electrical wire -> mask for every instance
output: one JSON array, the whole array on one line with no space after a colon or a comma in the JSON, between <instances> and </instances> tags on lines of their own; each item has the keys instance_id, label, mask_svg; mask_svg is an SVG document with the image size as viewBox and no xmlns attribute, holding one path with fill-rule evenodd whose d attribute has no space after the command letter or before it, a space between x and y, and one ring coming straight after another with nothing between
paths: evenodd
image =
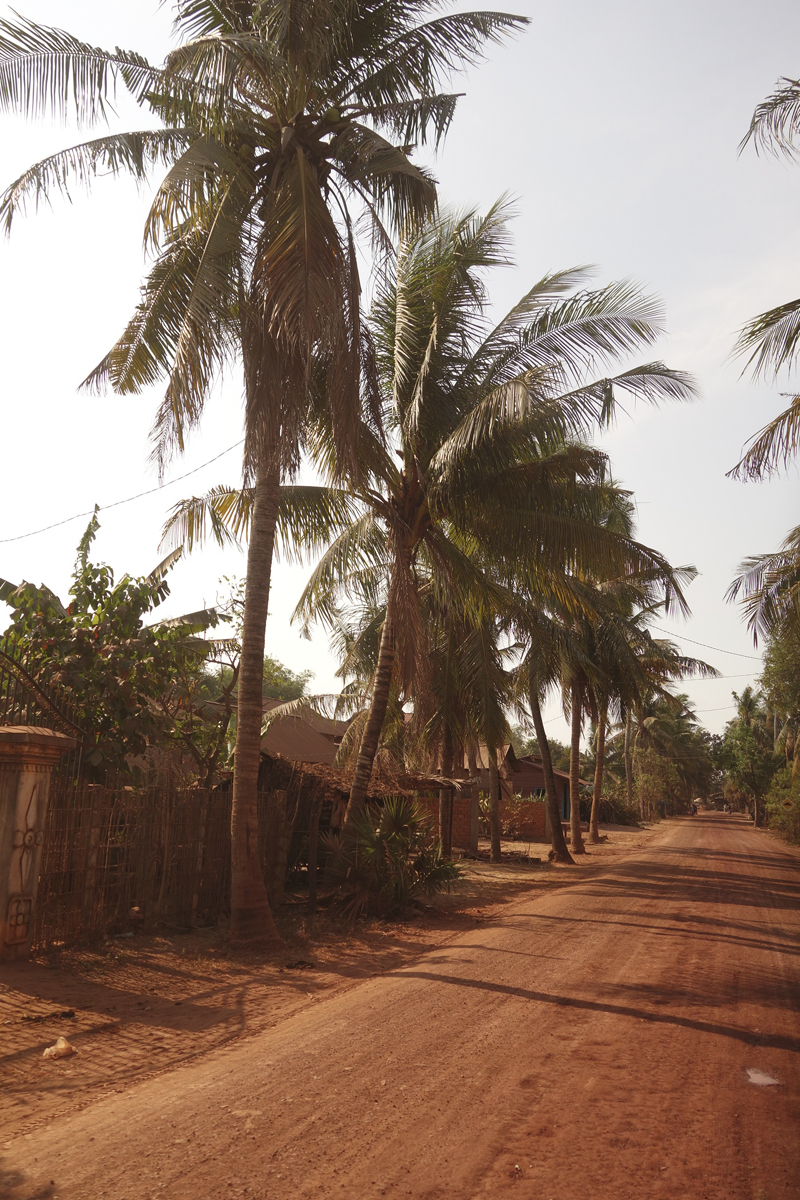
<instances>
[{"instance_id":1,"label":"electrical wire","mask_svg":"<svg viewBox=\"0 0 800 1200\"><path fill-rule=\"evenodd\" d=\"M101 506L97 506L97 511L103 511L123 505L160 491L197 473L207 466L212 464L243 444L244 438L239 441L197 467L167 482L122 500ZM16 542L62 526L81 518L94 515L95 509L75 514L70 517L33 531L9 538L0 539L0 544L6 544Z\"/></svg>"},{"instance_id":2,"label":"electrical wire","mask_svg":"<svg viewBox=\"0 0 800 1200\"><path fill-rule=\"evenodd\" d=\"M760 662L762 661L760 657L728 650L697 641L677 632L669 631L662 628L653 626L661 632L696 645L719 652L749 659Z\"/></svg>"}]
</instances>

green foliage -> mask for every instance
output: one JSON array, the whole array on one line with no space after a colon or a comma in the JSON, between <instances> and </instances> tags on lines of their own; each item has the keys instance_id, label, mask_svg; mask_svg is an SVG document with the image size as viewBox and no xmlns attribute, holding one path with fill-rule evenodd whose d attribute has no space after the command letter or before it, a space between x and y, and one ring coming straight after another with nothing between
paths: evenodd
<instances>
[{"instance_id":1,"label":"green foliage","mask_svg":"<svg viewBox=\"0 0 800 1200\"><path fill-rule=\"evenodd\" d=\"M517 758L532 755L540 755L538 739L525 727L519 724L510 725L511 743ZM556 739L548 737L547 742L549 746L552 759L553 767L559 770L569 771L570 746Z\"/></svg>"},{"instance_id":2,"label":"green foliage","mask_svg":"<svg viewBox=\"0 0 800 1200\"><path fill-rule=\"evenodd\" d=\"M24 582L17 587L6 585L2 597L13 611L7 637L17 645L33 675L75 705L76 719L91 739L83 761L100 778L108 769L136 774L152 747L184 744L187 736L201 743L203 730L218 736L222 715L207 698L206 660L215 645L193 635L217 623L218 615L211 610L175 621L146 625L145 620L170 592L165 577L172 563L169 558L147 577L115 579L111 567L90 562L89 551L100 525L95 514L79 544L68 607L48 588Z\"/></svg>"},{"instance_id":3,"label":"green foliage","mask_svg":"<svg viewBox=\"0 0 800 1200\"><path fill-rule=\"evenodd\" d=\"M309 682L313 677L313 673L309 670L295 673L278 660L270 656L265 656L264 662L263 691L264 696L286 702L291 700L298 699L306 694Z\"/></svg>"},{"instance_id":4,"label":"green foliage","mask_svg":"<svg viewBox=\"0 0 800 1200\"><path fill-rule=\"evenodd\" d=\"M676 764L653 748L637 751L634 760L634 780L641 811L650 819L656 818L661 814L666 815L668 805L670 811L682 798L681 782Z\"/></svg>"},{"instance_id":5,"label":"green foliage","mask_svg":"<svg viewBox=\"0 0 800 1200\"><path fill-rule=\"evenodd\" d=\"M535 736L531 734L529 730L520 724L510 724L511 744L518 759L531 754L538 754L538 742Z\"/></svg>"},{"instance_id":6,"label":"green foliage","mask_svg":"<svg viewBox=\"0 0 800 1200\"><path fill-rule=\"evenodd\" d=\"M430 896L449 889L462 875L460 868L450 860L442 857L439 845L432 842L430 816L417 802L403 798L388 798L378 813L365 808L357 817L352 838L330 835L322 839L331 857L334 876L341 880L342 906L347 915L354 918L371 914L390 915L401 912L413 898L421 894Z\"/></svg>"},{"instance_id":7,"label":"green foliage","mask_svg":"<svg viewBox=\"0 0 800 1200\"><path fill-rule=\"evenodd\" d=\"M276 658L266 655L264 659L262 693L264 697L286 702L297 699L306 694L313 673L309 670L296 673ZM245 593L246 581L237 577L225 577L220 582L226 587L226 597L221 611L231 624L232 642L238 654L243 630L245 603ZM224 683L228 683L232 675L231 668L223 668L218 677ZM218 691L218 683L212 684Z\"/></svg>"},{"instance_id":8,"label":"green foliage","mask_svg":"<svg viewBox=\"0 0 800 1200\"><path fill-rule=\"evenodd\" d=\"M638 825L640 821L640 815L637 809L628 805L625 795L624 786L617 785L608 790L604 789L600 802L599 818L601 823L628 826Z\"/></svg>"},{"instance_id":9,"label":"green foliage","mask_svg":"<svg viewBox=\"0 0 800 1200\"><path fill-rule=\"evenodd\" d=\"M800 777L787 767L781 767L773 776L769 791L765 798L765 808L770 827L776 829L784 835L789 842L800 845ZM791 808L783 807L787 802L792 804Z\"/></svg>"},{"instance_id":10,"label":"green foliage","mask_svg":"<svg viewBox=\"0 0 800 1200\"><path fill-rule=\"evenodd\" d=\"M758 816L758 806L769 788L779 762L775 755L770 720L761 694L748 686L741 695L733 694L739 706L738 716L728 722L722 736L714 744L714 762L724 773L725 791L732 793L732 799L753 803Z\"/></svg>"}]
</instances>

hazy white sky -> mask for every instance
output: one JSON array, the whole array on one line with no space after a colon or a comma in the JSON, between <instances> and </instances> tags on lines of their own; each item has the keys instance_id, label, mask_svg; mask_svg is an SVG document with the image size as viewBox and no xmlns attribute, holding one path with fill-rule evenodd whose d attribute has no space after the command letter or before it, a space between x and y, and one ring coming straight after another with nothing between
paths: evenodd
<instances>
[{"instance_id":1,"label":"hazy white sky","mask_svg":"<svg viewBox=\"0 0 800 1200\"><path fill-rule=\"evenodd\" d=\"M743 484L724 478L748 438L782 408L789 383L753 385L728 358L737 330L751 315L798 295L800 167L736 151L755 105L782 75L798 75L800 7L789 0L559 0L524 0L508 6L533 18L528 31L467 76L455 124L436 166L444 201L486 206L505 190L517 198L517 270L498 274L492 290L498 310L504 309L546 271L579 263L597 263L599 281L630 276L664 298L669 333L651 355L696 375L703 395L694 405L631 412L604 441L616 476L637 494L640 539L701 573L689 590L693 619L668 625L685 647L718 666L727 679L686 685L709 729L720 730L731 714L731 692L751 682L759 664L737 612L722 600L737 565L745 555L774 549L797 519L798 471L765 484ZM0 349L2 353L2 472L0 476L0 577L45 582L65 596L82 520L18 541L16 536L157 486L148 462L148 431L160 393L124 399L81 395L75 388L113 342L133 309L142 272L141 232L148 201L128 181L110 179L15 224L10 241L0 245ZM60 26L97 45L131 47L158 61L170 45L170 12L155 0L18 0L14 7L33 19ZM144 573L157 561L160 528L171 503L218 482L238 482L237 450L185 480L102 514L96 553L121 573ZM295 669L313 669L315 691L335 688L334 667L323 632L304 642L288 619L308 571L279 565L274 580L266 649ZM4 187L34 161L78 139L75 130L0 116L0 186ZM215 601L220 575L244 574L243 556L211 549L177 565L165 617ZM239 379L225 379L202 430L168 479L191 470L236 443L242 434ZM121 103L118 128L137 128L142 116L134 106ZM552 705L550 732L564 737L565 726Z\"/></svg>"}]
</instances>

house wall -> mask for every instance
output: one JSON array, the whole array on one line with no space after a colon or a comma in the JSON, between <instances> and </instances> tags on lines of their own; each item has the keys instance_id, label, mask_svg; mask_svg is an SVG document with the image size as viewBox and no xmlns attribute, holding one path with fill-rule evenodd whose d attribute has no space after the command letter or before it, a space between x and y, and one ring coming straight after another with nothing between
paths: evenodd
<instances>
[{"instance_id":1,"label":"house wall","mask_svg":"<svg viewBox=\"0 0 800 1200\"><path fill-rule=\"evenodd\" d=\"M461 849L468 849L470 845L471 813L471 800L470 796L456 795L453 801L453 816L452 845ZM431 814L438 839L439 836L439 801L438 797L419 796L417 801Z\"/></svg>"},{"instance_id":2,"label":"house wall","mask_svg":"<svg viewBox=\"0 0 800 1200\"><path fill-rule=\"evenodd\" d=\"M526 841L548 841L546 833L546 807L544 801L533 797L524 799L522 803L515 801L510 803L504 794L500 809L501 826L508 828L515 838Z\"/></svg>"},{"instance_id":3,"label":"house wall","mask_svg":"<svg viewBox=\"0 0 800 1200\"><path fill-rule=\"evenodd\" d=\"M545 791L545 785L543 769L538 764L530 764L524 761L519 764L520 768L510 779L510 783L515 793L525 796L529 795L544 799ZM556 774L555 779L556 791L562 820L569 820L570 814L569 781L560 774Z\"/></svg>"}]
</instances>

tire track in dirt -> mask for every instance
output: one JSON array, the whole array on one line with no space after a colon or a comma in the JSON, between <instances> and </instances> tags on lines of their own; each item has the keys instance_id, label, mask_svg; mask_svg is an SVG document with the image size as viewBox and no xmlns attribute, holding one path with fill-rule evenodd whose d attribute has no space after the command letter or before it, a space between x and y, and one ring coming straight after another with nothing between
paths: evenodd
<instances>
[{"instance_id":1,"label":"tire track in dirt","mask_svg":"<svg viewBox=\"0 0 800 1200\"><path fill-rule=\"evenodd\" d=\"M800 857L735 819L711 816L667 824L646 847L609 865L584 870L572 885L514 901L476 930L460 935L409 965L317 1003L272 1030L107 1100L27 1138L4 1165L5 1195L16 1200L131 1200L247 1197L251 1200L315 1200L411 1196L429 1200L519 1197L524 1200L770 1200L800 1195L800 1162L796 1134L800 1105L800 1022L790 992L797 987L800 944ZM754 1088L745 1078L751 1065L769 1070L782 1081L777 1088Z\"/></svg>"}]
</instances>

